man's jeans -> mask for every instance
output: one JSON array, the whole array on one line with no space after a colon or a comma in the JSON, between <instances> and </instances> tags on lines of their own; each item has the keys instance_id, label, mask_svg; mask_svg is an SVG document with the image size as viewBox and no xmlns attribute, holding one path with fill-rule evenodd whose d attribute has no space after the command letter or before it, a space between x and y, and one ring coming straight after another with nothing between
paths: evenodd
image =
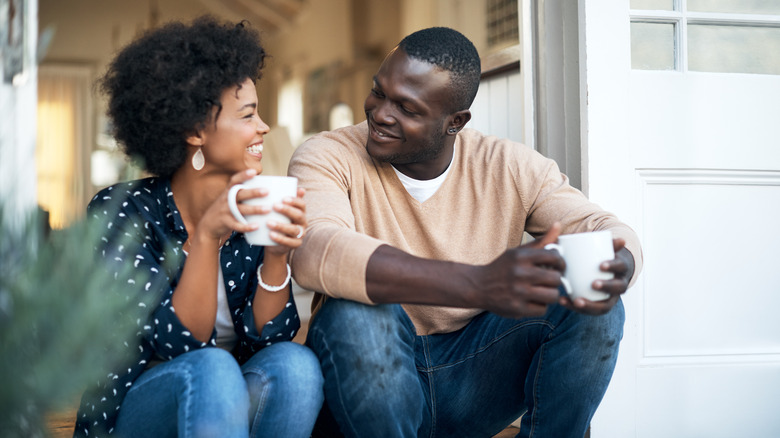
<instances>
[{"instance_id":1,"label":"man's jeans","mask_svg":"<svg viewBox=\"0 0 780 438\"><path fill-rule=\"evenodd\" d=\"M313 319L306 342L319 357L325 379L326 407L320 417L314 436L340 436L331 430L334 420L347 437L492 437L524 413L519 437L582 437L607 388L616 362L624 319L624 311L621 301L607 314L599 317L582 315L557 305L551 306L545 317L514 320L484 312L462 329L452 333L416 337L412 323L400 305L370 306L346 300L328 299Z\"/></svg>"},{"instance_id":2,"label":"man's jeans","mask_svg":"<svg viewBox=\"0 0 780 438\"><path fill-rule=\"evenodd\" d=\"M308 437L322 405L322 376L316 359L308 348L291 342L280 342L262 349L241 367L229 352L218 348L206 348L189 352L162 363L144 372L134 383L122 404L115 432L124 437Z\"/></svg>"}]
</instances>

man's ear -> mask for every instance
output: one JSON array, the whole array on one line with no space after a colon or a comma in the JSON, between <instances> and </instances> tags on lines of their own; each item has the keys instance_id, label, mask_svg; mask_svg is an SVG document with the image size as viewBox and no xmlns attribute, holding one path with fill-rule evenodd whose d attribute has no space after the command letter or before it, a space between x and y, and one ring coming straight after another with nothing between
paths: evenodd
<instances>
[{"instance_id":1,"label":"man's ear","mask_svg":"<svg viewBox=\"0 0 780 438\"><path fill-rule=\"evenodd\" d=\"M470 110L466 109L457 112L452 115L451 121L448 127L448 132L456 132L460 131L471 118Z\"/></svg>"}]
</instances>

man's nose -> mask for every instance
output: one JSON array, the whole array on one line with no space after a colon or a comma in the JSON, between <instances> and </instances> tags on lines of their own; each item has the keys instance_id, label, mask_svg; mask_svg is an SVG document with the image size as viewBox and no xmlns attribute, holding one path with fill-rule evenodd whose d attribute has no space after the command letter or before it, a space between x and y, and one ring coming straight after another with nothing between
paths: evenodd
<instances>
[{"instance_id":1,"label":"man's nose","mask_svg":"<svg viewBox=\"0 0 780 438\"><path fill-rule=\"evenodd\" d=\"M374 110L372 112L373 118L376 122L384 124L393 124L395 120L393 112L392 104L385 99L380 101L376 103Z\"/></svg>"}]
</instances>

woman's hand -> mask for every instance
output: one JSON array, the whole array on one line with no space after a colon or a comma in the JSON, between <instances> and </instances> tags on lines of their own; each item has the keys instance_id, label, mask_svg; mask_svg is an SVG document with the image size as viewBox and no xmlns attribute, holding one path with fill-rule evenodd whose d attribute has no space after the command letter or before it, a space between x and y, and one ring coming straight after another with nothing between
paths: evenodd
<instances>
[{"instance_id":1,"label":"woman's hand","mask_svg":"<svg viewBox=\"0 0 780 438\"><path fill-rule=\"evenodd\" d=\"M266 253L278 255L286 255L292 249L299 247L302 243L303 238L307 226L307 222L305 214L305 203L303 199L306 191L302 188L298 188L296 197L283 199L282 203L277 204L273 206L273 210L289 218L291 222L290 224L282 223L270 220L267 224L270 230L270 238L279 245L276 246L269 246L265 248Z\"/></svg>"},{"instance_id":2,"label":"woman's hand","mask_svg":"<svg viewBox=\"0 0 780 438\"><path fill-rule=\"evenodd\" d=\"M246 224L236 220L229 208L227 197L229 189L234 185L244 183L258 174L255 169L249 169L233 175L224 191L215 199L202 216L196 227L197 238L215 242L224 242L233 231L245 233L258 229L258 224ZM243 189L238 192L236 199L239 209L243 215L268 213L261 208L245 204L241 201L268 195L261 189Z\"/></svg>"},{"instance_id":3,"label":"woman's hand","mask_svg":"<svg viewBox=\"0 0 780 438\"><path fill-rule=\"evenodd\" d=\"M299 188L296 197L283 199L281 203L276 204L272 207L251 204L244 202L250 199L268 196L269 192L264 188L243 188L236 193L236 204L241 214L245 217L255 215L263 215L275 211L289 218L291 223L283 223L271 220L267 222L270 238L279 245L266 247L266 254L280 256L286 256L289 251L301 245L307 224L305 214L304 189ZM234 185L244 183L258 174L253 168L233 175L225 189L206 211L197 226L198 238L207 241L219 242L224 240L234 231L245 233L257 230L261 225L254 223L242 223L233 216L228 205L228 192Z\"/></svg>"}]
</instances>

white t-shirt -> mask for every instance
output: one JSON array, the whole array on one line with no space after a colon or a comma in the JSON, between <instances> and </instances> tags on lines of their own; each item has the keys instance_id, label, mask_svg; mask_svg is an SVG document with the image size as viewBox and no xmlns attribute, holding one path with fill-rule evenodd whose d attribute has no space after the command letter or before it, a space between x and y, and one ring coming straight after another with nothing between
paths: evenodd
<instances>
[{"instance_id":1,"label":"white t-shirt","mask_svg":"<svg viewBox=\"0 0 780 438\"><path fill-rule=\"evenodd\" d=\"M217 332L216 343L218 347L225 349L229 351L235 346L237 339L227 300L225 285L220 263L218 273L217 295L218 299L218 306L215 325ZM247 311L251 311L250 307Z\"/></svg>"},{"instance_id":2,"label":"white t-shirt","mask_svg":"<svg viewBox=\"0 0 780 438\"><path fill-rule=\"evenodd\" d=\"M410 177L397 170L394 166L392 167L401 182L411 196L420 202L423 203L433 195L444 182L451 167L451 162L445 171L439 176L430 180L418 180Z\"/></svg>"}]
</instances>

